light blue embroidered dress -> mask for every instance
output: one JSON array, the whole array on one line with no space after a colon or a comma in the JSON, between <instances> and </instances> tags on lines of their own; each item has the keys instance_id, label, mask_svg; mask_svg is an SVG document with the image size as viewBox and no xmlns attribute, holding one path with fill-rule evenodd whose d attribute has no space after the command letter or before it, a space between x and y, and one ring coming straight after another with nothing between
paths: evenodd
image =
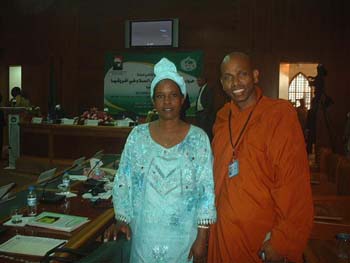
<instances>
[{"instance_id":1,"label":"light blue embroidered dress","mask_svg":"<svg viewBox=\"0 0 350 263\"><path fill-rule=\"evenodd\" d=\"M214 190L212 168L212 154L209 141L205 132L196 126L191 126L187 135L182 142L170 148L165 148L154 141L151 137L148 124L143 124L134 128L128 138L122 155L113 190L113 200L116 218L130 224L132 233L131 263L143 262L148 263L188 263L187 258L191 247L197 236L197 224L209 224L216 221L216 212L214 202Z\"/></svg>"}]
</instances>

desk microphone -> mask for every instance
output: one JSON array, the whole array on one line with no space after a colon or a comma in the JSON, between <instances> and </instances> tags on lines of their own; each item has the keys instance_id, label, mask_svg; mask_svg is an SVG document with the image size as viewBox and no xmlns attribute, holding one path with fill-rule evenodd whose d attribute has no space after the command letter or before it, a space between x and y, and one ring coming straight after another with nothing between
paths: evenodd
<instances>
[{"instance_id":1,"label":"desk microphone","mask_svg":"<svg viewBox=\"0 0 350 263\"><path fill-rule=\"evenodd\" d=\"M46 188L48 184L53 182L59 178L55 177L54 180L49 180L45 182L42 188L42 193L40 198L39 201L43 203L58 203L62 202L65 198L65 196L63 195L57 195L54 193L48 192L47 193Z\"/></svg>"}]
</instances>

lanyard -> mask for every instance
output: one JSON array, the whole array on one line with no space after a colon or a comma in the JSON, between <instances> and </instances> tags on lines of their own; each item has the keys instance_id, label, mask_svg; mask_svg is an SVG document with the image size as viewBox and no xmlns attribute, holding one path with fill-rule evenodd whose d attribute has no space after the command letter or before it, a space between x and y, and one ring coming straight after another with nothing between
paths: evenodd
<instances>
[{"instance_id":1,"label":"lanyard","mask_svg":"<svg viewBox=\"0 0 350 263\"><path fill-rule=\"evenodd\" d=\"M246 129L248 123L251 118L252 115L256 107L260 101L262 97L261 95L253 108L249 114L247 119L243 127L240 132L238 137L235 143L233 144L232 138L231 121L232 113L230 108L229 115L229 126L230 142L233 149L233 157L235 160L236 154L236 149L244 132Z\"/></svg>"}]
</instances>

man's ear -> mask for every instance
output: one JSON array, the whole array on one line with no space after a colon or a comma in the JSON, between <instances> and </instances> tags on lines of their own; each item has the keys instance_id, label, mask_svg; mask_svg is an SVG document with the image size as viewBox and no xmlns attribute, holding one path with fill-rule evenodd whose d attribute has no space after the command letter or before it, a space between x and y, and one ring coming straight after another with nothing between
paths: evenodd
<instances>
[{"instance_id":1,"label":"man's ear","mask_svg":"<svg viewBox=\"0 0 350 263\"><path fill-rule=\"evenodd\" d=\"M259 82L259 72L256 68L254 71L253 69L253 83L256 84Z\"/></svg>"}]
</instances>

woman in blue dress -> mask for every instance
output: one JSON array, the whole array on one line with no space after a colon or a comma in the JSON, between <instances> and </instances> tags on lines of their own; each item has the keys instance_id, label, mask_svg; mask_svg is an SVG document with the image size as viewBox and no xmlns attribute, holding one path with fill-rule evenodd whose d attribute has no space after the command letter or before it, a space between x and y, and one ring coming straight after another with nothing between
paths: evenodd
<instances>
[{"instance_id":1,"label":"woman in blue dress","mask_svg":"<svg viewBox=\"0 0 350 263\"><path fill-rule=\"evenodd\" d=\"M186 86L182 77L177 73L176 66L166 58L162 58L155 66L154 70L155 76L151 85L151 97L159 116L158 120L137 126L133 129L128 138L122 155L113 190L113 200L117 223L117 229L124 229L127 238L132 241L130 262L165 263L205 262L207 250L206 246L209 224L214 223L216 219L216 212L214 202L214 190L212 168L212 154L208 137L202 129L184 122L180 118L181 109L186 93Z\"/></svg>"}]
</instances>

